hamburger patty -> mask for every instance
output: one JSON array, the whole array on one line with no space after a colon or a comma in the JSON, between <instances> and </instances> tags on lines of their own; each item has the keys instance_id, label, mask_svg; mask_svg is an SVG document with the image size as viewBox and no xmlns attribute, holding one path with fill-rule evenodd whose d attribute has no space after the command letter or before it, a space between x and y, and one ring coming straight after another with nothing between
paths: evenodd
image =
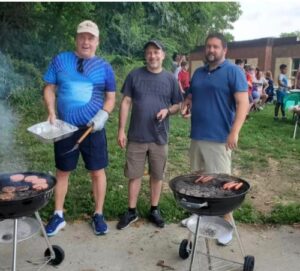
<instances>
[{"instance_id":1,"label":"hamburger patty","mask_svg":"<svg viewBox=\"0 0 300 271\"><path fill-rule=\"evenodd\" d=\"M14 182L19 182L25 179L23 178L26 177L22 174L14 174L16 175L11 175L10 178L11 181Z\"/></svg>"}]
</instances>

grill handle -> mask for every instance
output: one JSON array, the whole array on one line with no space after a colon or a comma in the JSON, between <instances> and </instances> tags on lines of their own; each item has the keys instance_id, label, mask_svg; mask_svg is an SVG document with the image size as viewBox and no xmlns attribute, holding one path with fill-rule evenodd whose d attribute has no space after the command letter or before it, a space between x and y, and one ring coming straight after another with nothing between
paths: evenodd
<instances>
[{"instance_id":1,"label":"grill handle","mask_svg":"<svg viewBox=\"0 0 300 271\"><path fill-rule=\"evenodd\" d=\"M198 209L205 207L208 207L208 203L207 202L201 203L195 203L187 202L186 199L182 199L178 202L184 207Z\"/></svg>"}]
</instances>

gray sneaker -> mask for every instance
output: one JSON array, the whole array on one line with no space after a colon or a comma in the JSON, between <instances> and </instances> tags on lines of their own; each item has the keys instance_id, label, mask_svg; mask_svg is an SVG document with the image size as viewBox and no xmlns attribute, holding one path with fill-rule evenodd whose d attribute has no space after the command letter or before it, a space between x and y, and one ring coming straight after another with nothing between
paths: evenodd
<instances>
[{"instance_id":1,"label":"gray sneaker","mask_svg":"<svg viewBox=\"0 0 300 271\"><path fill-rule=\"evenodd\" d=\"M151 211L149 216L149 220L153 223L158 227L163 228L165 224L165 223L162 217L161 218L160 210L158 209Z\"/></svg>"},{"instance_id":2,"label":"gray sneaker","mask_svg":"<svg viewBox=\"0 0 300 271\"><path fill-rule=\"evenodd\" d=\"M126 228L132 223L138 220L138 216L137 213L130 213L128 210L121 218L118 223L117 225L117 229L121 230Z\"/></svg>"}]
</instances>

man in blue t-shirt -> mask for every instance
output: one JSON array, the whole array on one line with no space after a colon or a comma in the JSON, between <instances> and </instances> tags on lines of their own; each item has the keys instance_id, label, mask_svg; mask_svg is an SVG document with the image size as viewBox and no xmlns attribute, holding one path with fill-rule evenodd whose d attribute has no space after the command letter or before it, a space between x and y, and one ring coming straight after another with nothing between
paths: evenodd
<instances>
[{"instance_id":1,"label":"man in blue t-shirt","mask_svg":"<svg viewBox=\"0 0 300 271\"><path fill-rule=\"evenodd\" d=\"M89 170L92 181L93 192L95 203L95 210L92 220L92 226L96 235L104 234L108 232L108 228L103 215L103 208L106 190L106 181L105 168L108 164L108 158L106 136L104 127L110 113L113 109L115 104L115 92L116 86L114 73L111 66L101 58L95 55L96 50L99 44L99 30L97 25L93 22L88 20L80 23L77 28L76 43L76 48L75 52L62 52L53 58L43 78L46 83L44 90L44 98L48 114L48 120L54 124L57 118L81 128L70 137L57 142L54 145L57 183L55 189L55 210L54 214L49 221L46 227L47 236L53 236L66 225L63 214L63 209L65 197L67 193L69 174L76 168L80 153L84 161L86 169ZM93 126L93 132L86 137L77 150L67 153L75 145L77 141L89 126Z\"/></svg>"},{"instance_id":2,"label":"man in blue t-shirt","mask_svg":"<svg viewBox=\"0 0 300 271\"><path fill-rule=\"evenodd\" d=\"M231 174L231 151L237 147L239 133L246 117L249 105L247 89L248 88L245 74L240 68L226 60L225 56L227 52L227 44L223 35L218 33L208 35L205 44L205 51L206 65L197 69L192 78L189 93L184 102L182 108L182 115L187 118L191 116L191 134L190 157L191 169L194 171L201 171L204 173L224 173ZM220 238L219 242L224 244L231 240L231 236L224 236L224 238ZM230 220L231 216L225 216L225 219Z\"/></svg>"}]
</instances>

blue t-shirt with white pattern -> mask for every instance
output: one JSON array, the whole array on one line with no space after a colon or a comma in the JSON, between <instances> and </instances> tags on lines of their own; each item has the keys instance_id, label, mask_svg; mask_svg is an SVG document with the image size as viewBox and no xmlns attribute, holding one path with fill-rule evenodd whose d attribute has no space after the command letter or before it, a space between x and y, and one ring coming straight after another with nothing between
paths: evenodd
<instances>
[{"instance_id":1,"label":"blue t-shirt with white pattern","mask_svg":"<svg viewBox=\"0 0 300 271\"><path fill-rule=\"evenodd\" d=\"M105 96L105 92L114 92L116 88L115 76L111 65L98 56L83 60L83 73L77 71L77 65L79 58L74 52L63 52L53 58L43 78L46 83L56 85L57 89L56 93L57 97L57 104L58 118L76 126L85 126L98 111L103 108Z\"/></svg>"}]
</instances>

